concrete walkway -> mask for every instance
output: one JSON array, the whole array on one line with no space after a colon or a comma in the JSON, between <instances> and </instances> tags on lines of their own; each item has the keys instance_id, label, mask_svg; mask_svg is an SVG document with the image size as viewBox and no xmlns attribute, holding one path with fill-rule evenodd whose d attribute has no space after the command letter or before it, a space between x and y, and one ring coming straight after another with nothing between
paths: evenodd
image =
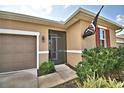
<instances>
[{"instance_id":1,"label":"concrete walkway","mask_svg":"<svg viewBox=\"0 0 124 93\"><path fill-rule=\"evenodd\" d=\"M62 65L57 65L55 66L56 72L54 73L42 76L41 76L37 79L39 79L39 87L42 88L48 88L53 87L66 82L73 79L77 77L75 73L77 73L75 71L70 68L66 65L64 64L60 64Z\"/></svg>"}]
</instances>

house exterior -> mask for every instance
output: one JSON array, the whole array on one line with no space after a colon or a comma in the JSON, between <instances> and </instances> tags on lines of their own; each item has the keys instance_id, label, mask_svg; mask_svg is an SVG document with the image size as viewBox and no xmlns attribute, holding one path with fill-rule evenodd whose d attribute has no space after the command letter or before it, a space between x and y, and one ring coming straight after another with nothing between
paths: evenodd
<instances>
[{"instance_id":1,"label":"house exterior","mask_svg":"<svg viewBox=\"0 0 124 93\"><path fill-rule=\"evenodd\" d=\"M13 13L2 11L0 11L0 44L4 45L0 48L0 49L4 51L0 53L0 57L1 57L3 62L0 64L4 64L5 67L0 66L0 68L2 68L0 72L5 72L18 70L35 68L35 67L39 68L39 65L44 62L49 60L53 60L55 64L62 64L66 63L72 65L70 66L75 66L78 62L82 60L81 53L86 47L88 49L102 46L105 47L117 47L116 40L116 33L115 31L122 28L121 26L105 18L100 16L98 20L98 24L96 33L95 34L84 39L83 40L81 36L84 31L94 18L95 14L81 8L79 8L76 12L71 15L64 23L46 19L31 16ZM3 54L7 57L4 60ZM10 64L14 64L14 66L9 66ZM7 42L9 43L4 43L1 41ZM7 61L11 62L5 64L5 62L9 62ZM8 46L9 47L4 47L4 46ZM18 62L16 61L21 60ZM14 56L14 58L11 57ZM23 53L20 52L22 51Z\"/></svg>"},{"instance_id":2,"label":"house exterior","mask_svg":"<svg viewBox=\"0 0 124 93\"><path fill-rule=\"evenodd\" d=\"M116 42L118 47L124 47L124 35L122 34L120 35L116 35Z\"/></svg>"}]
</instances>

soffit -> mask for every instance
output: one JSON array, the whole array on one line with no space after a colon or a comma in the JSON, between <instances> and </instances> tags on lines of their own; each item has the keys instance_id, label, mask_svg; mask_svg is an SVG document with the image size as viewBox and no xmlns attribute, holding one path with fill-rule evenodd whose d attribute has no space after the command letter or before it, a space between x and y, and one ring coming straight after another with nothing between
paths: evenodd
<instances>
[{"instance_id":1,"label":"soffit","mask_svg":"<svg viewBox=\"0 0 124 93\"><path fill-rule=\"evenodd\" d=\"M81 20L91 23L92 19L93 20L95 16L95 14L88 11L84 11L83 9L80 9L77 11L69 18L67 20L65 23L66 28L67 28L79 20ZM98 21L98 25L104 26L110 28L114 29L115 30L120 29L123 27L119 25L118 24L107 19L103 17L99 16Z\"/></svg>"},{"instance_id":2,"label":"soffit","mask_svg":"<svg viewBox=\"0 0 124 93\"><path fill-rule=\"evenodd\" d=\"M32 23L45 25L50 26L58 27L61 28L65 28L64 24L60 22L46 19L32 16L20 14L8 12L2 11L0 11L0 19L12 20L26 22Z\"/></svg>"}]
</instances>

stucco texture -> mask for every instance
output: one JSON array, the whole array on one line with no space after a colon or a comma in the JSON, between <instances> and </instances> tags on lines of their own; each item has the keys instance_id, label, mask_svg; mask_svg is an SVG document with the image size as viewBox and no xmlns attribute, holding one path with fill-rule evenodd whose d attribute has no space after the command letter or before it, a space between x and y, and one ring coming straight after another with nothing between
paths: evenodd
<instances>
[{"instance_id":1,"label":"stucco texture","mask_svg":"<svg viewBox=\"0 0 124 93\"><path fill-rule=\"evenodd\" d=\"M40 32L39 43L39 50L42 51L48 51L48 35L49 37L48 33L49 28L50 29L62 31L65 31L65 29L55 27L44 25L37 24L25 22L10 20L8 20L0 19L0 28L5 29L9 29L22 30L27 31ZM47 61L48 59L48 53L44 53L46 54L40 54L40 63L44 62L42 61ZM43 42L42 40L42 36L44 36L45 40Z\"/></svg>"},{"instance_id":2,"label":"stucco texture","mask_svg":"<svg viewBox=\"0 0 124 93\"><path fill-rule=\"evenodd\" d=\"M42 51L49 51L48 46L48 30L50 29L60 31L65 31L66 33L67 46L67 50L72 50L81 51L85 49L85 48L89 48L88 49L96 47L96 43L95 34L91 36L84 39L82 39L81 35L90 23L90 22L83 20L78 20L74 23L68 27L66 28L62 28L54 26L51 26L39 24L20 21L1 19L0 20L0 28L11 29L21 30L28 31L40 32L39 45L39 50ZM82 60L81 55L81 53L73 53L67 52L67 63L68 63L74 66L76 64L80 61ZM110 27L112 28L108 28L109 26L110 25L107 25L107 29L109 29L110 33L110 46L113 47L117 47L116 40L115 31L112 27L111 25ZM44 62L45 61L49 60L48 53L41 53L40 56L40 63ZM106 23L101 21L102 26L106 26ZM45 39L43 42L42 39L42 35Z\"/></svg>"}]
</instances>

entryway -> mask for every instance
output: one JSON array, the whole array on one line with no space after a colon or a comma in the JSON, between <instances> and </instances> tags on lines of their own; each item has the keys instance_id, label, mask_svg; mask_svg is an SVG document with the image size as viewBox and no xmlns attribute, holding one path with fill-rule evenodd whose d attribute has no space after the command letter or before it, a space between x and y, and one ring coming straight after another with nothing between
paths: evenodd
<instances>
[{"instance_id":1,"label":"entryway","mask_svg":"<svg viewBox=\"0 0 124 93\"><path fill-rule=\"evenodd\" d=\"M66 54L66 32L61 31L49 30L49 59L53 61L55 64L56 65L65 63L67 58L65 57L67 57Z\"/></svg>"}]
</instances>

